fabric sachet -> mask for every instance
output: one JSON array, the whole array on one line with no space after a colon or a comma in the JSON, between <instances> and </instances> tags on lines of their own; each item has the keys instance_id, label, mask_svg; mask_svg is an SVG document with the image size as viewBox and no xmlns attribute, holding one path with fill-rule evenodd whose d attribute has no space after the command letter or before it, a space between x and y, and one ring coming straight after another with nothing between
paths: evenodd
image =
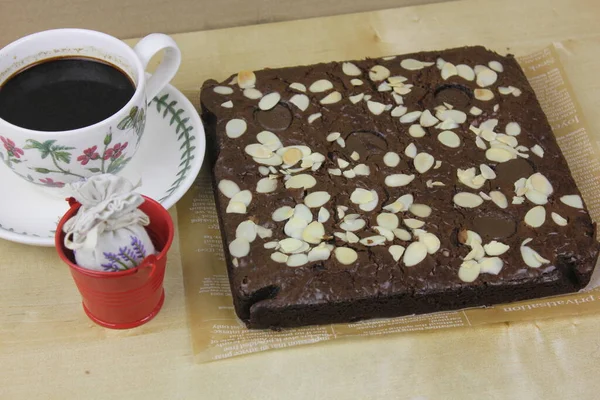
<instances>
[{"instance_id":1,"label":"fabric sachet","mask_svg":"<svg viewBox=\"0 0 600 400\"><path fill-rule=\"evenodd\" d=\"M130 269L139 265L145 257L155 253L155 248L145 228L150 222L149 217L138 208L144 201L143 197L133 191L137 188L126 179L115 175L104 174L91 177L84 181L74 183L69 185L70 195L76 199L81 205L77 214L66 222L63 229L66 235L64 241L65 247L74 251L76 264L84 268L101 271L118 271Z\"/></svg>"}]
</instances>

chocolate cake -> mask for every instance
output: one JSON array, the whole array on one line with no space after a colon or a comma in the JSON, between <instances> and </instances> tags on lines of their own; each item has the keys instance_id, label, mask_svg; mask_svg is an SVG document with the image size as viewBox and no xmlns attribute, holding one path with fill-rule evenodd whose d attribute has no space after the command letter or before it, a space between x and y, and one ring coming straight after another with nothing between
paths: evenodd
<instances>
[{"instance_id":1,"label":"chocolate cake","mask_svg":"<svg viewBox=\"0 0 600 400\"><path fill-rule=\"evenodd\" d=\"M496 304L577 291L589 282L599 252L593 223L533 91L513 55L501 56L480 46L355 61L241 72L220 83L213 80L204 83L201 95L202 117L213 145L215 193L235 310L249 328L273 328L353 321L378 317L389 317Z\"/></svg>"}]
</instances>

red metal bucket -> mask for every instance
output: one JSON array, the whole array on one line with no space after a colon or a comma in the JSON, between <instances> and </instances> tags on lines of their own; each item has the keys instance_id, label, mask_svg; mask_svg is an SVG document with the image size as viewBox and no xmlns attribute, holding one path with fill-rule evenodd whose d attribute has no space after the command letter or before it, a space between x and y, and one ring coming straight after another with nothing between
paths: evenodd
<instances>
[{"instance_id":1,"label":"red metal bucket","mask_svg":"<svg viewBox=\"0 0 600 400\"><path fill-rule=\"evenodd\" d=\"M114 329L127 329L139 326L151 320L160 310L164 301L163 283L167 258L167 253L172 243L174 235L174 227L169 212L157 202L145 196L145 201L139 208L149 216L150 224L146 228L158 254L149 256L137 267L124 271L114 272L94 271L80 267L75 264L73 252L65 248L63 227L64 223L76 214L80 206L75 200L70 200L71 207L58 224L55 239L55 245L60 257L70 268L71 273L81 295L84 310L90 319L102 326Z\"/></svg>"}]
</instances>

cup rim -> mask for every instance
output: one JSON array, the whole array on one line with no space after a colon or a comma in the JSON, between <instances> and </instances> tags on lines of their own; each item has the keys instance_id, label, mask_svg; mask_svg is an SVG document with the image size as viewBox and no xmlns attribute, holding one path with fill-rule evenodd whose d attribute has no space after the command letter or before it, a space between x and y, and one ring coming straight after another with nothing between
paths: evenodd
<instances>
[{"instance_id":1,"label":"cup rim","mask_svg":"<svg viewBox=\"0 0 600 400\"><path fill-rule=\"evenodd\" d=\"M61 218L57 226L55 237L55 247L59 256L63 262L67 264L69 268L76 270L87 275L100 278L105 277L119 277L134 274L143 268L147 268L151 266L143 262L139 265L133 268L121 271L114 272L93 270L82 267L74 263L67 257L62 239L63 235L62 229L67 220L74 216L81 206L81 204L73 200L73 202L69 209ZM158 259L165 258L172 245L174 238L174 224L168 210L163 207L159 202L142 194L143 199L153 207L158 207L165 216L169 230L168 238L162 250L154 256Z\"/></svg>"},{"instance_id":2,"label":"cup rim","mask_svg":"<svg viewBox=\"0 0 600 400\"><path fill-rule=\"evenodd\" d=\"M60 32L74 34L90 34L100 36L104 39L109 40L122 47L132 60L138 75L135 84L135 91L131 98L123 107L107 118L94 124L79 128L70 130L56 131L43 131L24 128L9 122L0 117L0 128L6 128L24 135L50 135L65 136L79 134L91 129L100 127L106 123L124 110L129 109L139 101L139 97L142 96L142 89L145 89L145 71L139 58L133 49L121 40L111 35L98 31L88 29L74 28L60 28L58 29L52 29L36 32L22 37L12 42L0 49L0 56L5 52L17 47L34 38L41 36Z\"/></svg>"}]
</instances>

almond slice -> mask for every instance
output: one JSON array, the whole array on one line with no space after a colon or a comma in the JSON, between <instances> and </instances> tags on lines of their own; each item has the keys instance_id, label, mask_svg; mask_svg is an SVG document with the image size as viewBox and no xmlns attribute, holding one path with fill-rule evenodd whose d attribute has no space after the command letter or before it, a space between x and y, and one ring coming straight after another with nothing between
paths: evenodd
<instances>
[{"instance_id":1,"label":"almond slice","mask_svg":"<svg viewBox=\"0 0 600 400\"><path fill-rule=\"evenodd\" d=\"M471 193L467 192L460 192L455 194L453 198L453 202L458 206L465 208L475 208L479 206L483 203L483 199L476 194Z\"/></svg>"},{"instance_id":2,"label":"almond slice","mask_svg":"<svg viewBox=\"0 0 600 400\"><path fill-rule=\"evenodd\" d=\"M256 191L259 193L270 193L275 191L277 187L277 180L268 178L261 178L257 183Z\"/></svg>"},{"instance_id":3,"label":"almond slice","mask_svg":"<svg viewBox=\"0 0 600 400\"><path fill-rule=\"evenodd\" d=\"M248 89L244 89L243 94L246 97L253 100L260 99L263 95L260 91L254 88L246 88Z\"/></svg>"},{"instance_id":4,"label":"almond slice","mask_svg":"<svg viewBox=\"0 0 600 400\"><path fill-rule=\"evenodd\" d=\"M307 207L312 208L318 208L322 206L328 202L331 198L331 196L328 192L324 191L316 191L318 192L313 192L307 195L304 199L304 203Z\"/></svg>"},{"instance_id":5,"label":"almond slice","mask_svg":"<svg viewBox=\"0 0 600 400\"><path fill-rule=\"evenodd\" d=\"M391 254L394 261L399 261L405 251L405 247L398 245L391 245L388 250L390 254Z\"/></svg>"},{"instance_id":6,"label":"almond slice","mask_svg":"<svg viewBox=\"0 0 600 400\"><path fill-rule=\"evenodd\" d=\"M229 87L225 86L215 86L213 89L214 92L218 94L224 95L228 95L233 93L233 89Z\"/></svg>"},{"instance_id":7,"label":"almond slice","mask_svg":"<svg viewBox=\"0 0 600 400\"><path fill-rule=\"evenodd\" d=\"M363 81L360 79L353 79L349 82L354 86L359 86L363 85Z\"/></svg>"},{"instance_id":8,"label":"almond slice","mask_svg":"<svg viewBox=\"0 0 600 400\"><path fill-rule=\"evenodd\" d=\"M227 101L221 104L221 106L225 108L233 108L233 102L231 101Z\"/></svg>"},{"instance_id":9,"label":"almond slice","mask_svg":"<svg viewBox=\"0 0 600 400\"><path fill-rule=\"evenodd\" d=\"M362 72L356 65L350 62L344 62L342 65L342 70L345 75L352 76L359 76L363 73Z\"/></svg>"},{"instance_id":10,"label":"almond slice","mask_svg":"<svg viewBox=\"0 0 600 400\"><path fill-rule=\"evenodd\" d=\"M552 220L558 225L561 226L566 226L568 223L567 219L554 212L552 212L551 215Z\"/></svg>"},{"instance_id":11,"label":"almond slice","mask_svg":"<svg viewBox=\"0 0 600 400\"><path fill-rule=\"evenodd\" d=\"M394 152L388 152L383 156L383 161L385 165L392 168L397 166L400 162L400 158L398 154Z\"/></svg>"},{"instance_id":12,"label":"almond slice","mask_svg":"<svg viewBox=\"0 0 600 400\"><path fill-rule=\"evenodd\" d=\"M502 192L498 191L493 191L489 193L489 195L493 202L499 207L503 209L507 208L508 206L508 201L506 197Z\"/></svg>"},{"instance_id":13,"label":"almond slice","mask_svg":"<svg viewBox=\"0 0 600 400\"><path fill-rule=\"evenodd\" d=\"M237 226L236 231L236 238L242 238L251 243L255 240L257 235L256 225L252 220L247 220L242 222Z\"/></svg>"},{"instance_id":14,"label":"almond slice","mask_svg":"<svg viewBox=\"0 0 600 400\"><path fill-rule=\"evenodd\" d=\"M537 144L532 147L531 148L531 152L537 155L538 157L543 158L544 156L544 151L542 147Z\"/></svg>"},{"instance_id":15,"label":"almond slice","mask_svg":"<svg viewBox=\"0 0 600 400\"><path fill-rule=\"evenodd\" d=\"M418 138L425 136L426 132L423 127L419 124L414 124L409 127L409 134L411 137Z\"/></svg>"},{"instance_id":16,"label":"almond slice","mask_svg":"<svg viewBox=\"0 0 600 400\"><path fill-rule=\"evenodd\" d=\"M395 214L389 213L382 213L378 215L376 219L378 226L391 230L398 228L399 224L399 220L397 216Z\"/></svg>"},{"instance_id":17,"label":"almond slice","mask_svg":"<svg viewBox=\"0 0 600 400\"><path fill-rule=\"evenodd\" d=\"M410 267L416 265L425 259L428 253L427 248L424 243L418 242L412 242L406 249L403 255L403 262L406 267Z\"/></svg>"},{"instance_id":18,"label":"almond slice","mask_svg":"<svg viewBox=\"0 0 600 400\"><path fill-rule=\"evenodd\" d=\"M404 153L407 157L412 158L414 159L418 153L416 146L415 147L414 143L410 143L405 149L405 151Z\"/></svg>"},{"instance_id":19,"label":"almond slice","mask_svg":"<svg viewBox=\"0 0 600 400\"><path fill-rule=\"evenodd\" d=\"M522 242L520 249L521 255L525 264L532 268L538 268L542 265L546 263L550 263L550 261L542 257L534 250L525 245L533 239L527 239Z\"/></svg>"},{"instance_id":20,"label":"almond slice","mask_svg":"<svg viewBox=\"0 0 600 400\"><path fill-rule=\"evenodd\" d=\"M326 139L329 142L337 141L336 140L341 137L341 134L338 132L333 132L327 135Z\"/></svg>"},{"instance_id":21,"label":"almond slice","mask_svg":"<svg viewBox=\"0 0 600 400\"><path fill-rule=\"evenodd\" d=\"M517 136L521 133L521 129L519 124L516 122L510 122L506 125L505 129L505 133L510 136Z\"/></svg>"},{"instance_id":22,"label":"almond slice","mask_svg":"<svg viewBox=\"0 0 600 400\"><path fill-rule=\"evenodd\" d=\"M278 222L279 222L290 219L294 214L294 209L288 206L282 206L277 209L273 212L272 217L273 221Z\"/></svg>"},{"instance_id":23,"label":"almond slice","mask_svg":"<svg viewBox=\"0 0 600 400\"><path fill-rule=\"evenodd\" d=\"M457 148L460 146L461 142L459 136L455 133L451 131L443 131L438 134L437 139L444 145L450 148Z\"/></svg>"},{"instance_id":24,"label":"almond slice","mask_svg":"<svg viewBox=\"0 0 600 400\"><path fill-rule=\"evenodd\" d=\"M391 114L392 117L400 117L406 114L407 110L407 107L400 105L392 109Z\"/></svg>"},{"instance_id":25,"label":"almond slice","mask_svg":"<svg viewBox=\"0 0 600 400\"><path fill-rule=\"evenodd\" d=\"M583 209L584 207L583 202L580 196L578 195L566 195L561 197L560 196L560 201L565 204L569 206L574 208Z\"/></svg>"},{"instance_id":26,"label":"almond slice","mask_svg":"<svg viewBox=\"0 0 600 400\"><path fill-rule=\"evenodd\" d=\"M463 112L459 110L449 109L447 110L441 110L437 112L436 113L437 118L438 118L443 121L450 119L456 122L457 123L461 124L466 122L467 117L466 113Z\"/></svg>"},{"instance_id":27,"label":"almond slice","mask_svg":"<svg viewBox=\"0 0 600 400\"><path fill-rule=\"evenodd\" d=\"M243 203L247 208L251 202L252 198L252 194L250 190L244 190L235 194L231 199L231 201L235 201Z\"/></svg>"},{"instance_id":28,"label":"almond slice","mask_svg":"<svg viewBox=\"0 0 600 400\"><path fill-rule=\"evenodd\" d=\"M318 244L322 242L324 235L325 237L325 232L323 224L317 221L313 221L304 229L302 235L302 239L306 242L312 244Z\"/></svg>"},{"instance_id":29,"label":"almond slice","mask_svg":"<svg viewBox=\"0 0 600 400\"><path fill-rule=\"evenodd\" d=\"M542 206L535 206L529 210L526 214L524 218L525 223L530 226L534 228L539 228L544 224L546 217L546 209Z\"/></svg>"},{"instance_id":30,"label":"almond slice","mask_svg":"<svg viewBox=\"0 0 600 400\"><path fill-rule=\"evenodd\" d=\"M379 202L379 197L376 191L375 190L371 190L370 192L372 196L372 198L370 202L364 204L360 204L359 207L361 210L369 212L374 210L377 206Z\"/></svg>"},{"instance_id":31,"label":"almond slice","mask_svg":"<svg viewBox=\"0 0 600 400\"><path fill-rule=\"evenodd\" d=\"M486 254L490 256L498 256L503 254L511 248L507 245L503 243L493 240L487 244L483 246L484 249Z\"/></svg>"},{"instance_id":32,"label":"almond slice","mask_svg":"<svg viewBox=\"0 0 600 400\"><path fill-rule=\"evenodd\" d=\"M480 108L473 106L472 106L469 112L471 115L478 116L482 114L483 112Z\"/></svg>"},{"instance_id":33,"label":"almond slice","mask_svg":"<svg viewBox=\"0 0 600 400\"><path fill-rule=\"evenodd\" d=\"M273 133L269 131L262 131L257 134L257 138L258 142L262 144L268 148L272 151L275 151L282 147L282 144L278 137Z\"/></svg>"},{"instance_id":34,"label":"almond slice","mask_svg":"<svg viewBox=\"0 0 600 400\"><path fill-rule=\"evenodd\" d=\"M486 273L496 275L500 273L503 267L504 263L499 257L485 257L478 262L482 273Z\"/></svg>"},{"instance_id":35,"label":"almond slice","mask_svg":"<svg viewBox=\"0 0 600 400\"><path fill-rule=\"evenodd\" d=\"M309 86L309 91L315 93L320 93L324 92L333 88L333 85L329 80L323 79L315 81L315 82Z\"/></svg>"},{"instance_id":36,"label":"almond slice","mask_svg":"<svg viewBox=\"0 0 600 400\"><path fill-rule=\"evenodd\" d=\"M285 187L288 189L298 189L302 188L305 189L309 189L315 186L317 182L313 176L306 174L301 174L293 176L285 182Z\"/></svg>"},{"instance_id":37,"label":"almond slice","mask_svg":"<svg viewBox=\"0 0 600 400\"><path fill-rule=\"evenodd\" d=\"M329 220L330 216L330 212L325 208L321 207L319 210L318 215L318 222L323 223L327 222Z\"/></svg>"},{"instance_id":38,"label":"almond slice","mask_svg":"<svg viewBox=\"0 0 600 400\"><path fill-rule=\"evenodd\" d=\"M367 106L370 112L375 115L379 115L383 113L385 110L385 105L381 103L369 100L368 102L367 100Z\"/></svg>"},{"instance_id":39,"label":"almond slice","mask_svg":"<svg viewBox=\"0 0 600 400\"><path fill-rule=\"evenodd\" d=\"M494 95L492 91L488 89L475 89L474 92L474 96L477 100L484 101L489 101L493 99Z\"/></svg>"},{"instance_id":40,"label":"almond slice","mask_svg":"<svg viewBox=\"0 0 600 400\"><path fill-rule=\"evenodd\" d=\"M526 184L526 188L533 189L547 196L551 195L553 192L553 188L551 184L547 178L542 174L538 172L533 174L527 179Z\"/></svg>"},{"instance_id":41,"label":"almond slice","mask_svg":"<svg viewBox=\"0 0 600 400\"><path fill-rule=\"evenodd\" d=\"M423 62L410 58L401 61L400 66L401 64L401 67L407 70L419 70L425 67L426 66Z\"/></svg>"},{"instance_id":42,"label":"almond slice","mask_svg":"<svg viewBox=\"0 0 600 400\"><path fill-rule=\"evenodd\" d=\"M386 176L385 181L385 185L389 187L399 187L408 185L408 184L414 180L415 176L414 174L409 175L403 174L394 174Z\"/></svg>"},{"instance_id":43,"label":"almond slice","mask_svg":"<svg viewBox=\"0 0 600 400\"><path fill-rule=\"evenodd\" d=\"M308 262L321 261L322 261L326 260L330 258L331 252L326 246L324 246L318 245L320 246L314 248L310 250L307 256L308 260Z\"/></svg>"},{"instance_id":44,"label":"almond slice","mask_svg":"<svg viewBox=\"0 0 600 400\"><path fill-rule=\"evenodd\" d=\"M304 84L296 82L289 84L289 88L295 90L302 92L306 92L306 87Z\"/></svg>"},{"instance_id":45,"label":"almond slice","mask_svg":"<svg viewBox=\"0 0 600 400\"><path fill-rule=\"evenodd\" d=\"M250 71L240 71L237 76L237 83L239 87L243 89L250 88L254 87L256 82L256 76L254 72Z\"/></svg>"},{"instance_id":46,"label":"almond slice","mask_svg":"<svg viewBox=\"0 0 600 400\"><path fill-rule=\"evenodd\" d=\"M435 125L440 121L435 117L433 116L429 110L426 110L421 113L419 122L421 126L426 127L430 127Z\"/></svg>"},{"instance_id":47,"label":"almond slice","mask_svg":"<svg viewBox=\"0 0 600 400\"><path fill-rule=\"evenodd\" d=\"M304 265L309 262L308 261L308 256L304 254L294 254L289 256L287 260L286 265L290 267L298 267Z\"/></svg>"},{"instance_id":48,"label":"almond slice","mask_svg":"<svg viewBox=\"0 0 600 400\"><path fill-rule=\"evenodd\" d=\"M432 208L427 205L423 204L413 204L409 207L409 211L414 215L421 218L426 218L430 216L432 212Z\"/></svg>"},{"instance_id":49,"label":"almond slice","mask_svg":"<svg viewBox=\"0 0 600 400\"><path fill-rule=\"evenodd\" d=\"M393 229L393 232L396 237L401 240L406 241L410 241L412 238L411 234L406 230L405 229L397 228L398 229Z\"/></svg>"},{"instance_id":50,"label":"almond slice","mask_svg":"<svg viewBox=\"0 0 600 400\"><path fill-rule=\"evenodd\" d=\"M275 252L271 254L270 258L274 261L280 263L286 263L289 257L286 255L280 252Z\"/></svg>"},{"instance_id":51,"label":"almond slice","mask_svg":"<svg viewBox=\"0 0 600 400\"><path fill-rule=\"evenodd\" d=\"M276 106L279 102L281 98L280 94L276 92L272 92L262 97L258 105L259 109L266 111L270 110Z\"/></svg>"},{"instance_id":52,"label":"almond slice","mask_svg":"<svg viewBox=\"0 0 600 400\"><path fill-rule=\"evenodd\" d=\"M445 80L449 79L450 77L458 75L458 71L456 67L456 66L451 63L447 62L445 62L442 67L441 70L441 77Z\"/></svg>"},{"instance_id":53,"label":"almond slice","mask_svg":"<svg viewBox=\"0 0 600 400\"><path fill-rule=\"evenodd\" d=\"M489 68L497 72L503 72L504 70L503 66L500 62L496 61L490 61L488 64Z\"/></svg>"},{"instance_id":54,"label":"almond slice","mask_svg":"<svg viewBox=\"0 0 600 400\"><path fill-rule=\"evenodd\" d=\"M309 97L304 94L295 94L295 95L291 97L289 101L297 107L302 111L306 111L310 103Z\"/></svg>"},{"instance_id":55,"label":"almond slice","mask_svg":"<svg viewBox=\"0 0 600 400\"><path fill-rule=\"evenodd\" d=\"M269 148L261 144L250 144L245 147L244 151L249 155L254 158L266 159L272 157L274 154Z\"/></svg>"},{"instance_id":56,"label":"almond slice","mask_svg":"<svg viewBox=\"0 0 600 400\"><path fill-rule=\"evenodd\" d=\"M486 179L491 180L496 178L497 177L495 171L487 165L485 164L480 164L480 169L482 176Z\"/></svg>"},{"instance_id":57,"label":"almond slice","mask_svg":"<svg viewBox=\"0 0 600 400\"><path fill-rule=\"evenodd\" d=\"M225 128L226 134L229 138L235 139L243 135L247 129L247 125L245 121L241 119L233 119L228 121Z\"/></svg>"},{"instance_id":58,"label":"almond slice","mask_svg":"<svg viewBox=\"0 0 600 400\"><path fill-rule=\"evenodd\" d=\"M426 172L434 166L435 160L433 156L425 152L423 152L416 155L413 162L415 168L418 172L422 174Z\"/></svg>"},{"instance_id":59,"label":"almond slice","mask_svg":"<svg viewBox=\"0 0 600 400\"><path fill-rule=\"evenodd\" d=\"M291 217L286 223L284 227L284 233L288 236L292 238L298 239L302 239L302 234L304 229L308 226L308 222L305 220L296 216Z\"/></svg>"},{"instance_id":60,"label":"almond slice","mask_svg":"<svg viewBox=\"0 0 600 400\"><path fill-rule=\"evenodd\" d=\"M464 79L468 81L473 81L475 78L475 73L473 69L469 66L464 64L460 64L456 66L457 74Z\"/></svg>"},{"instance_id":61,"label":"almond slice","mask_svg":"<svg viewBox=\"0 0 600 400\"><path fill-rule=\"evenodd\" d=\"M381 245L384 245L386 240L384 236L379 235L375 235L375 236L366 237L360 240L359 242L363 245L369 247Z\"/></svg>"},{"instance_id":62,"label":"almond slice","mask_svg":"<svg viewBox=\"0 0 600 400\"><path fill-rule=\"evenodd\" d=\"M344 247L338 247L334 250L334 254L338 262L344 265L350 265L354 263L358 258L358 254L352 249Z\"/></svg>"},{"instance_id":63,"label":"almond slice","mask_svg":"<svg viewBox=\"0 0 600 400\"><path fill-rule=\"evenodd\" d=\"M247 210L247 208L245 204L241 202L230 201L226 209L226 213L242 214L246 214Z\"/></svg>"},{"instance_id":64,"label":"almond slice","mask_svg":"<svg viewBox=\"0 0 600 400\"><path fill-rule=\"evenodd\" d=\"M400 122L403 123L412 123L416 121L419 119L422 113L421 111L414 111L406 114L400 117Z\"/></svg>"},{"instance_id":65,"label":"almond slice","mask_svg":"<svg viewBox=\"0 0 600 400\"><path fill-rule=\"evenodd\" d=\"M512 154L508 151L504 149L500 148L491 148L487 150L486 151L485 155L488 160L500 163L508 161L514 158Z\"/></svg>"},{"instance_id":66,"label":"almond slice","mask_svg":"<svg viewBox=\"0 0 600 400\"><path fill-rule=\"evenodd\" d=\"M497 80L498 76L496 72L486 67L486 68L477 74L476 82L478 86L483 87L487 87L493 85Z\"/></svg>"},{"instance_id":67,"label":"almond slice","mask_svg":"<svg viewBox=\"0 0 600 400\"><path fill-rule=\"evenodd\" d=\"M475 281L480 274L481 270L479 263L473 260L467 260L462 263L459 269L458 274L459 279L464 282L469 283Z\"/></svg>"},{"instance_id":68,"label":"almond slice","mask_svg":"<svg viewBox=\"0 0 600 400\"><path fill-rule=\"evenodd\" d=\"M241 238L237 238L230 243L228 247L229 248L229 252L231 256L239 258L244 257L248 255L250 251L250 243L246 239L239 237Z\"/></svg>"},{"instance_id":69,"label":"almond slice","mask_svg":"<svg viewBox=\"0 0 600 400\"><path fill-rule=\"evenodd\" d=\"M333 104L334 104L342 100L342 96L340 92L336 91L329 93L327 96L320 100L320 103L324 105Z\"/></svg>"},{"instance_id":70,"label":"almond slice","mask_svg":"<svg viewBox=\"0 0 600 400\"><path fill-rule=\"evenodd\" d=\"M390 71L386 67L379 65L375 65L370 69L369 74L369 78L373 81L381 81L387 79L390 75Z\"/></svg>"},{"instance_id":71,"label":"almond slice","mask_svg":"<svg viewBox=\"0 0 600 400\"><path fill-rule=\"evenodd\" d=\"M224 196L231 199L233 196L240 192L240 189L238 185L234 182L230 180L224 179L223 179L219 181L218 188Z\"/></svg>"},{"instance_id":72,"label":"almond slice","mask_svg":"<svg viewBox=\"0 0 600 400\"><path fill-rule=\"evenodd\" d=\"M313 113L315 114L311 114L308 118L308 123L311 124L316 120L322 116L322 114L320 113Z\"/></svg>"}]
</instances>

